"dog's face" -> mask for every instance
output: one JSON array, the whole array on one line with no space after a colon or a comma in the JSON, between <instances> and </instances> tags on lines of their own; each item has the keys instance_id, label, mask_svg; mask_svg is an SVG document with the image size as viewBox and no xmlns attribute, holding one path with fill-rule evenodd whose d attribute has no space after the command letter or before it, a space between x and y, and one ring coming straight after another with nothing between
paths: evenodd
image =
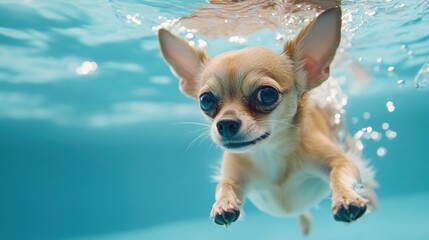
<instances>
[{"instance_id":1,"label":"dog's face","mask_svg":"<svg viewBox=\"0 0 429 240\"><path fill-rule=\"evenodd\" d=\"M202 112L212 121L211 130L211 137L218 145L231 152L244 152L268 141L276 128L289 126L295 113L298 94L294 79L293 62L285 55L280 55L262 48L247 48L245 49L221 54L207 63L200 75L200 88L197 95Z\"/></svg>"},{"instance_id":2,"label":"dog's face","mask_svg":"<svg viewBox=\"0 0 429 240\"><path fill-rule=\"evenodd\" d=\"M281 129L287 129L293 125L293 119L297 111L298 100L302 93L319 85L329 77L329 66L334 56L340 40L341 12L339 8L334 8L323 13L300 33L296 38L286 43L282 54L277 54L264 48L246 48L241 50L224 53L210 60L204 53L191 47L183 40L162 29L159 32L159 39L162 52L165 59L177 76L181 78L180 89L187 95L198 99L201 110L211 122L211 137L216 143L227 151L234 152L246 152L267 142Z\"/></svg>"}]
</instances>

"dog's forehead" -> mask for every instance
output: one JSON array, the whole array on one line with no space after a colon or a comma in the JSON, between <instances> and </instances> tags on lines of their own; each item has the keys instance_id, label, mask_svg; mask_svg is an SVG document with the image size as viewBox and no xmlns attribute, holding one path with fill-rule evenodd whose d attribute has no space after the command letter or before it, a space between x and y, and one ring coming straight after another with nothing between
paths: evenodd
<instances>
[{"instance_id":1,"label":"dog's forehead","mask_svg":"<svg viewBox=\"0 0 429 240\"><path fill-rule=\"evenodd\" d=\"M293 67L292 62L287 55L276 54L270 50L262 48L252 47L235 51L227 52L219 55L211 60L206 66L201 75L202 85L207 85L212 89L221 90L221 89L230 91L234 89L242 91L251 90L252 86L258 84L260 78L267 77L277 82L282 89L288 89L293 83Z\"/></svg>"}]
</instances>

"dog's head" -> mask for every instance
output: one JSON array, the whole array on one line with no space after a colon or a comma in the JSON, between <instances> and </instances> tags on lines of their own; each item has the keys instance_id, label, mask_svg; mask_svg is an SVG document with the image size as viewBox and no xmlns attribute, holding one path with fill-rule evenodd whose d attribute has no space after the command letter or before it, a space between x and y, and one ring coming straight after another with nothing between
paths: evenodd
<instances>
[{"instance_id":1,"label":"dog's head","mask_svg":"<svg viewBox=\"0 0 429 240\"><path fill-rule=\"evenodd\" d=\"M299 97L305 92L319 85L329 77L329 67L340 41L341 31L341 8L332 8L322 13L299 33L296 37L285 44L283 52L278 54L266 49L253 47L235 51L227 52L210 59L203 52L192 47L186 42L164 29L160 29L158 33L162 55L171 68L174 74L180 78L180 88L183 93L198 100L202 111L211 121L211 137L216 143L227 151L234 152L245 152L269 141L272 136L281 129L288 129L293 123L293 119L297 111Z\"/></svg>"}]
</instances>

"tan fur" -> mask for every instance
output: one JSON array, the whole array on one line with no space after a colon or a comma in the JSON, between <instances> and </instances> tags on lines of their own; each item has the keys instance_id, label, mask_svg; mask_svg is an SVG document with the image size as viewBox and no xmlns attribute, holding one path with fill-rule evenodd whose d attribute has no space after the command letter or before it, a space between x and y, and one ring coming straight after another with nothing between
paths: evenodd
<instances>
[{"instance_id":1,"label":"tan fur","mask_svg":"<svg viewBox=\"0 0 429 240\"><path fill-rule=\"evenodd\" d=\"M215 218L217 214L223 216L228 212L239 211L245 199L249 198L260 210L276 216L300 216L301 229L304 234L308 234L310 227L310 217L307 211L332 192L332 211L335 215L340 207L347 209L352 205L362 207L370 200L375 206L375 195L372 189L372 179L361 179L361 175L369 171L360 156L347 153L337 140L338 127L332 126L329 120L331 112L329 107L321 107L309 97L312 93L311 89L319 85L329 77L329 67L339 43L340 20L341 10L335 9L320 16L300 33L297 37L286 44L282 53L278 54L262 48L250 48L224 53L204 63L200 69L186 69L196 76L192 81L200 87L197 96L207 92L212 93L219 99L216 116L206 117L212 122L211 131L212 140L225 149L211 217ZM236 150L224 146L224 142L218 133L217 124L220 120L231 117L241 119L240 134L248 141L258 138L266 133L270 133L268 138ZM277 106L270 113L258 113L248 106L252 93L261 86L271 86L278 90L280 98ZM318 54L307 49L313 49L312 40L318 37L314 35L319 25L332 27L334 36L325 38L328 46L322 58L317 59ZM360 183L367 189L366 194L358 194L354 188ZM190 47L183 46L183 42L177 41L177 46L188 51L198 51ZM166 52L167 46L162 46L163 42L160 35L161 50ZM309 61L316 61L310 68L306 65ZM171 59L177 59L181 56L171 56ZM313 76L313 83L308 79ZM172 53L162 53L167 56ZM180 59L184 62L190 59Z\"/></svg>"}]
</instances>

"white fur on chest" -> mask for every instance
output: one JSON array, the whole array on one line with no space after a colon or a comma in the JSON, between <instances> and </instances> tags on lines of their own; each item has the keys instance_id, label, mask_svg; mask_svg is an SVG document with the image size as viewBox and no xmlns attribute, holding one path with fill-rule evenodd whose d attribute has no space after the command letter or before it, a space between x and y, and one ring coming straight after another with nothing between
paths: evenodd
<instances>
[{"instance_id":1,"label":"white fur on chest","mask_svg":"<svg viewBox=\"0 0 429 240\"><path fill-rule=\"evenodd\" d=\"M246 190L246 194L253 204L262 211L275 216L293 216L298 215L315 206L324 198L328 196L329 192L329 176L320 169L315 166L295 166L293 171L287 171L289 167L286 160L277 157L262 154L254 156L259 158L255 162L255 173L254 178L250 179ZM290 176L285 177L286 172L290 172Z\"/></svg>"}]
</instances>

